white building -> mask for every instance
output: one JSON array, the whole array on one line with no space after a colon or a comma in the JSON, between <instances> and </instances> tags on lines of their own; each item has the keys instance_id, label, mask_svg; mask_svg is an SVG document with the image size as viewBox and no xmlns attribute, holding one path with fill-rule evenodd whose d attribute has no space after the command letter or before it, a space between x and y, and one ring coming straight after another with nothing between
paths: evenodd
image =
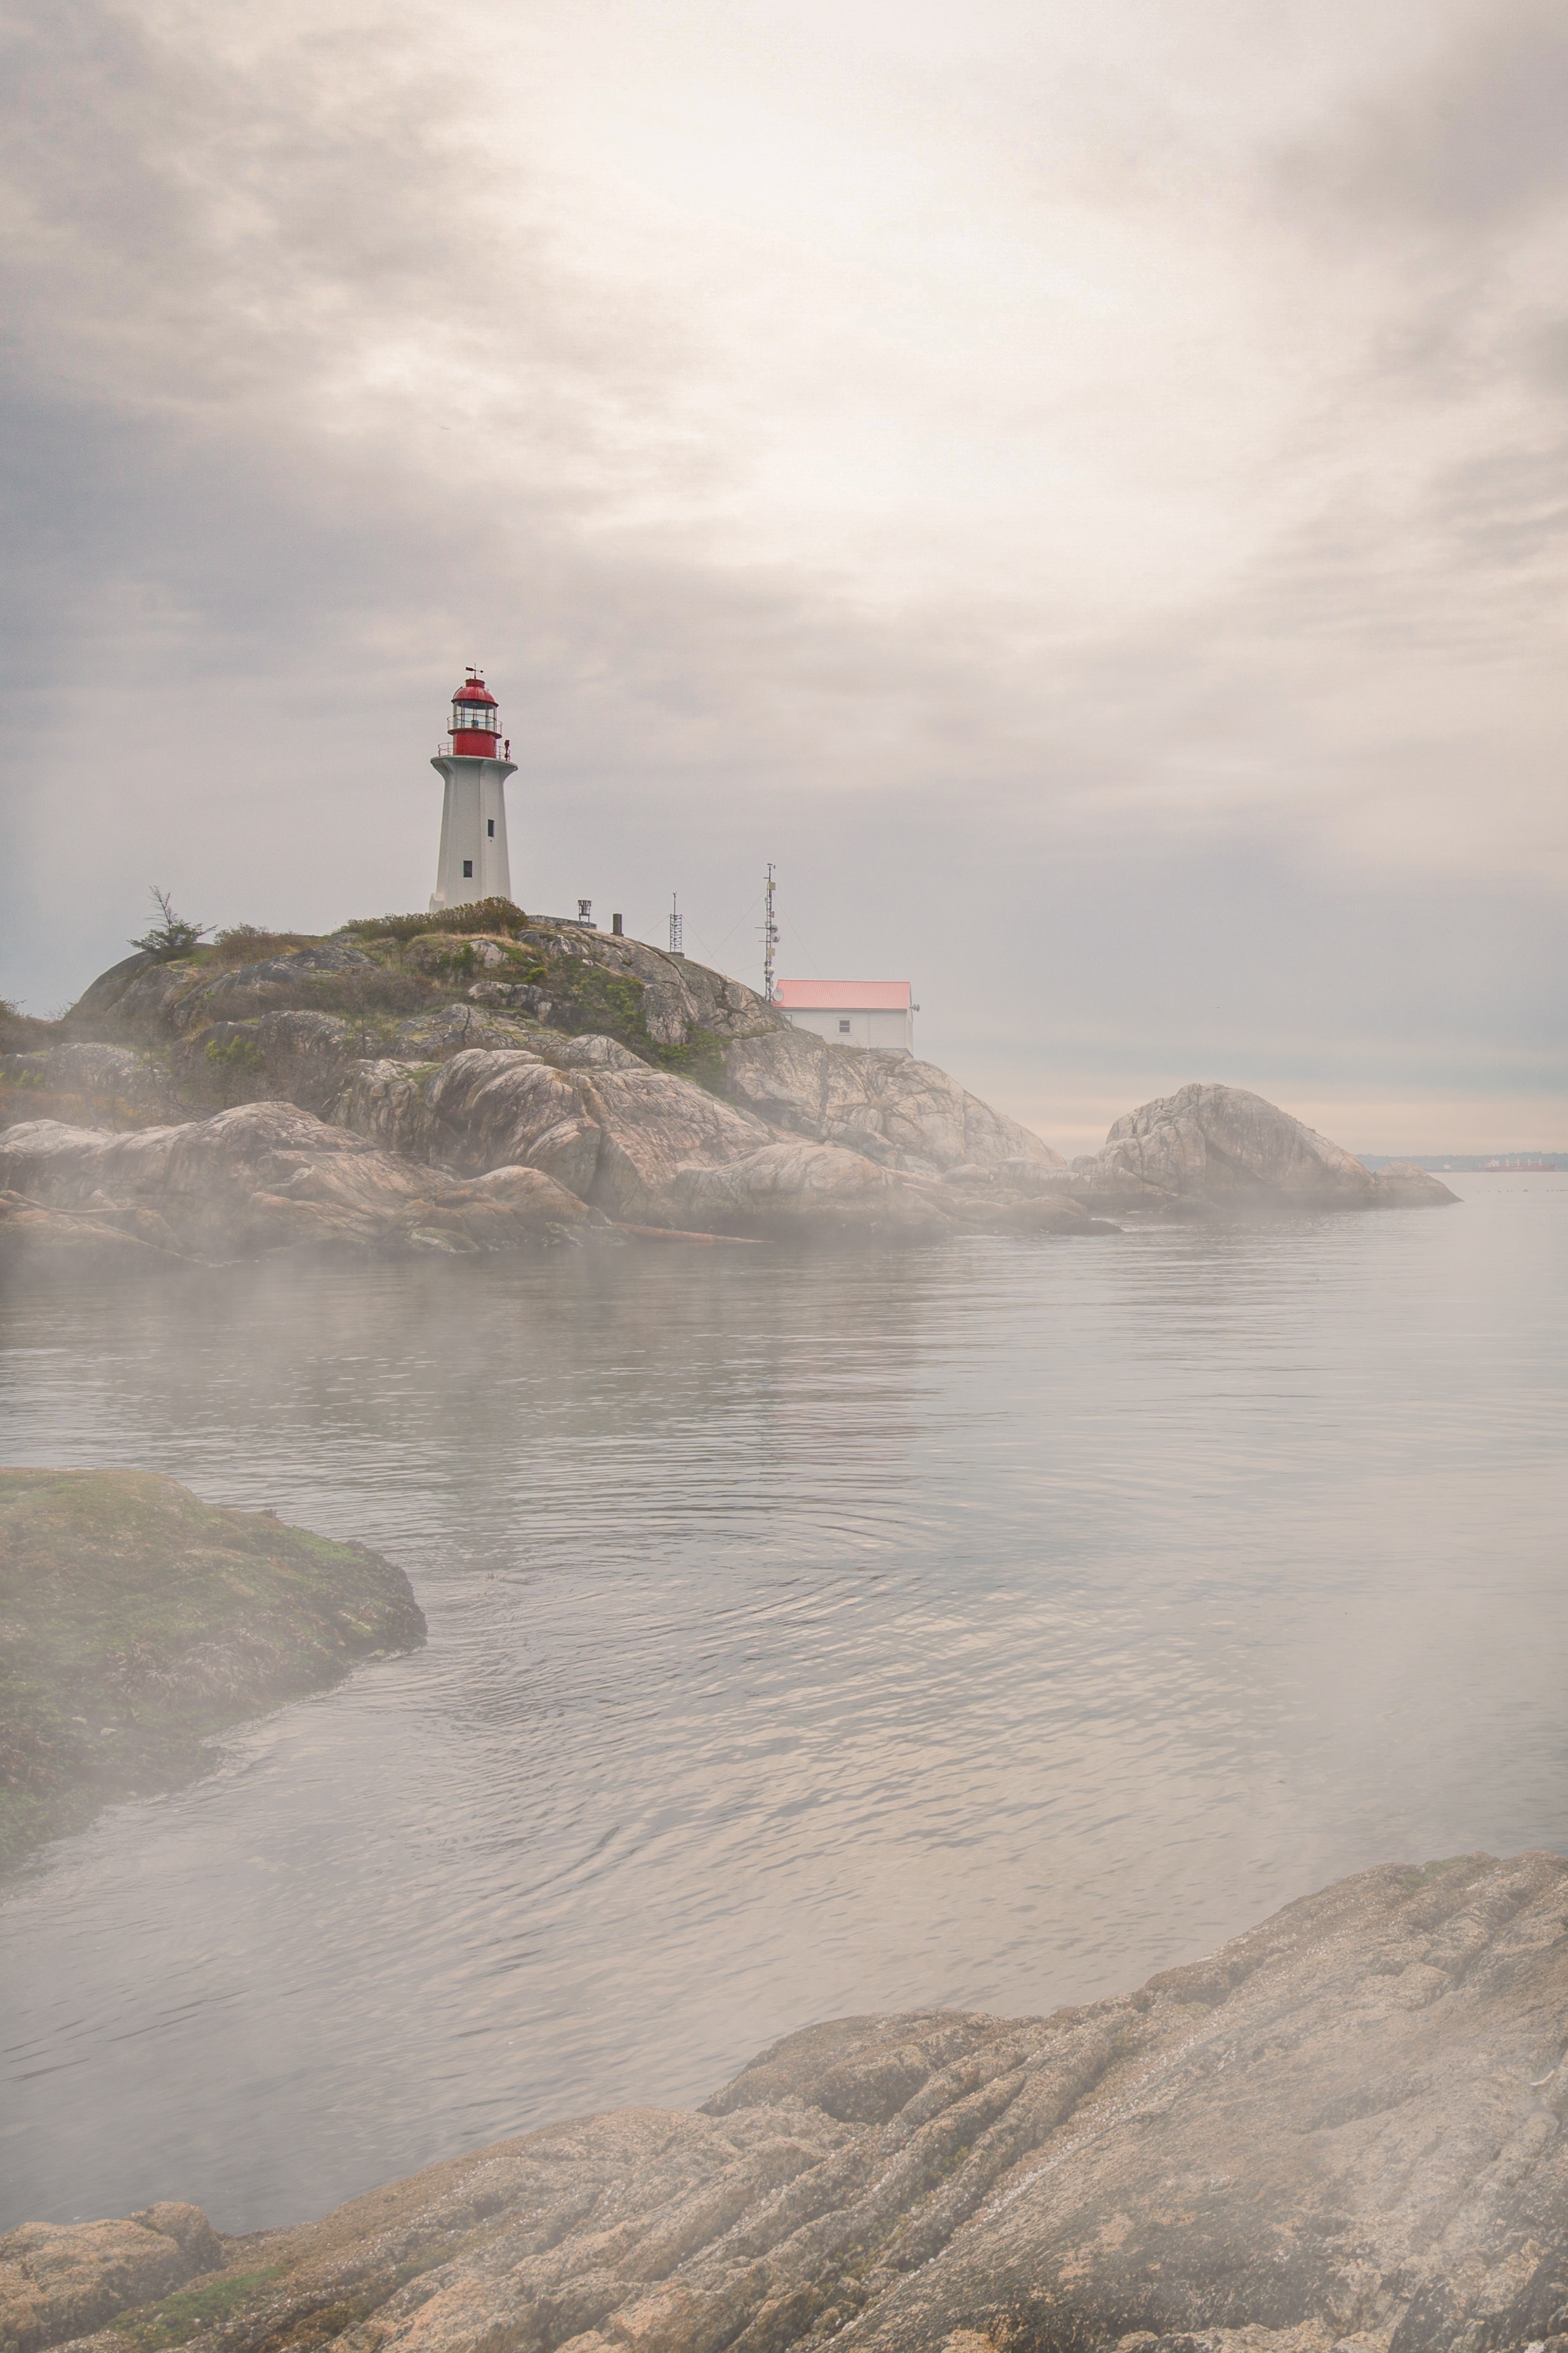
<instances>
[{"instance_id":1,"label":"white building","mask_svg":"<svg viewBox=\"0 0 1568 2353\"><path fill-rule=\"evenodd\" d=\"M913 1004L910 982L823 981L781 979L776 985L774 1003L794 1024L834 1043L861 1049L900 1049L913 1052Z\"/></svg>"},{"instance_id":2,"label":"white building","mask_svg":"<svg viewBox=\"0 0 1568 2353\"><path fill-rule=\"evenodd\" d=\"M453 696L449 753L436 756L430 764L446 781L437 883L429 903L431 912L490 897L511 898L504 787L516 765L500 754L499 705L479 673L470 667L466 682Z\"/></svg>"}]
</instances>

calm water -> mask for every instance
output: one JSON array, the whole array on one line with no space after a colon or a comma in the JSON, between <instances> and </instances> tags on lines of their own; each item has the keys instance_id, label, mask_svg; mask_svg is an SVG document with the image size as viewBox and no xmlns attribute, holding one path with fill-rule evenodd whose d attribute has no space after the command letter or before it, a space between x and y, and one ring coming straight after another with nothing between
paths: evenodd
<instances>
[{"instance_id":1,"label":"calm water","mask_svg":"<svg viewBox=\"0 0 1568 2353\"><path fill-rule=\"evenodd\" d=\"M282 1274L259 1269L8 1301L0 1386L7 1460L157 1468L222 1501L369 1540L405 1566L430 1619L430 1645L230 1737L201 1787L114 1810L26 1873L0 1905L0 2221L122 2212L161 2196L195 2198L230 2230L309 2214L377 2181L533 2122L621 2101L693 2101L781 2031L830 2013L943 2001L1031 2012L1124 1987L1224 1937L1310 1886L1381 1858L1568 1844L1563 1450L1568 1178L1456 1176L1466 1206L1252 1229L1161 1229L1091 1243L975 1242L862 1261L672 1251Z\"/></svg>"}]
</instances>

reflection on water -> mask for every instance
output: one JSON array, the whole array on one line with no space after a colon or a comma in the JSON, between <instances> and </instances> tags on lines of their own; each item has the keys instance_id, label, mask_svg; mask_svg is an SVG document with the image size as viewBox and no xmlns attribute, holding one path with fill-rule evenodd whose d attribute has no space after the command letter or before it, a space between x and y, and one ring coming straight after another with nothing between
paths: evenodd
<instances>
[{"instance_id":1,"label":"reflection on water","mask_svg":"<svg viewBox=\"0 0 1568 2353\"><path fill-rule=\"evenodd\" d=\"M123 1804L22 1876L1 1908L0 2226L196 2198L231 2230L314 2212L372 2183L535 2121L618 2102L699 2099L766 2040L813 2017L938 2001L1033 2012L1121 1988L1215 1943L1311 1884L1387 1856L1568 1844L1561 1455L1568 1179L1472 1178L1466 1207L1244 1229L1150 1229L1094 1244L976 1242L867 1260L663 1252L288 1272L259 1268L10 1301L0 1375L10 1461L136 1464L384 1549L407 1567L431 1622L430 1646L233 1736L209 1781L163 1800Z\"/></svg>"}]
</instances>

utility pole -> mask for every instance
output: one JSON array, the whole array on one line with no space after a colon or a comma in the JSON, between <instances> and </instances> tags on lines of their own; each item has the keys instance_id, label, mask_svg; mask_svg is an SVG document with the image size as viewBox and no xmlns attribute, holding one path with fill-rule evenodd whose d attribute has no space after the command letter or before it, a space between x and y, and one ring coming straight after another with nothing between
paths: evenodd
<instances>
[{"instance_id":1,"label":"utility pole","mask_svg":"<svg viewBox=\"0 0 1568 2353\"><path fill-rule=\"evenodd\" d=\"M683 955L683 918L678 909L678 894L672 892L671 909L668 923L668 952L672 956Z\"/></svg>"},{"instance_id":2,"label":"utility pole","mask_svg":"<svg viewBox=\"0 0 1568 2353\"><path fill-rule=\"evenodd\" d=\"M763 1000L771 1006L774 1001L774 964L779 934L774 914L774 899L775 888L773 865L771 861L767 866L764 896L764 923L762 928L763 946Z\"/></svg>"}]
</instances>

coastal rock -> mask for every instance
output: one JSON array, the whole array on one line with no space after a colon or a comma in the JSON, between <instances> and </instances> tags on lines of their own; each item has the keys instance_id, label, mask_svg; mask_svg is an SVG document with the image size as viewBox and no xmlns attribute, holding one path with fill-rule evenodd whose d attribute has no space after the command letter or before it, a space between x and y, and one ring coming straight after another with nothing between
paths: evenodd
<instances>
[{"instance_id":1,"label":"coastal rock","mask_svg":"<svg viewBox=\"0 0 1568 2353\"><path fill-rule=\"evenodd\" d=\"M426 1626L403 1572L373 1552L286 1525L269 1513L237 1513L205 1504L176 1482L139 1472L0 1469L0 1552L5 1563L4 1622L0 1622L0 1865L11 1862L29 1845L79 1825L109 1797L175 1786L205 1767L204 1736L342 1676L356 1661L422 1641ZM202 2238L193 2270L217 2257ZM183 2224L174 2235L190 2252Z\"/></svg>"},{"instance_id":2,"label":"coastal rock","mask_svg":"<svg viewBox=\"0 0 1568 2353\"><path fill-rule=\"evenodd\" d=\"M64 1043L50 1050L47 1059L47 1084L53 1092L88 1099L101 1106L109 1118L138 1119L170 1113L175 1100L167 1077L146 1054L103 1043Z\"/></svg>"},{"instance_id":3,"label":"coastal rock","mask_svg":"<svg viewBox=\"0 0 1568 2353\"><path fill-rule=\"evenodd\" d=\"M545 1167L579 1197L586 1196L597 1165L601 1135L571 1080L533 1055L522 1052L472 1050L457 1054L428 1082L424 1094L431 1123L427 1148L436 1163L459 1172L476 1174L513 1162Z\"/></svg>"},{"instance_id":4,"label":"coastal rock","mask_svg":"<svg viewBox=\"0 0 1568 2353\"><path fill-rule=\"evenodd\" d=\"M640 1011L649 1039L663 1046L685 1045L697 1034L730 1039L785 1027L784 1017L743 984L682 956L672 956L640 941L581 926L562 926L552 934L523 932L522 940L549 953L595 964L608 976L636 982L641 989Z\"/></svg>"},{"instance_id":5,"label":"coastal rock","mask_svg":"<svg viewBox=\"0 0 1568 2353\"><path fill-rule=\"evenodd\" d=\"M294 1004L322 981L356 974L369 980L381 971L374 959L348 942L328 939L288 950L247 965L214 967L195 958L160 961L144 957L130 958L100 977L70 1009L69 1020L79 1027L85 1019L110 1017L117 1031L177 1037L218 1021L241 1021Z\"/></svg>"},{"instance_id":6,"label":"coastal rock","mask_svg":"<svg viewBox=\"0 0 1568 2353\"><path fill-rule=\"evenodd\" d=\"M518 1170L503 1187L498 1171L476 1186L403 1158L289 1104L252 1103L199 1122L119 1134L37 1121L0 1132L0 1187L40 1208L121 1224L141 1241L186 1256L218 1260L299 1247L339 1246L465 1250L495 1249L555 1239L589 1217L581 1201L539 1169Z\"/></svg>"},{"instance_id":7,"label":"coastal rock","mask_svg":"<svg viewBox=\"0 0 1568 2353\"><path fill-rule=\"evenodd\" d=\"M1027 2019L936 2010L844 2020L789 2035L760 2055L698 2113L638 2107L552 2126L453 2160L357 2200L320 2223L251 2237L228 2252L236 2288L222 2322L188 2337L194 2353L338 2343L349 2353L818 2353L840 2338L879 2353L1510 2353L1568 2335L1568 1862L1552 1854L1374 1868L1293 1905L1201 1962L1160 1972L1134 1994ZM155 2308L122 2334L104 2328L93 2353L123 2353L158 2325Z\"/></svg>"},{"instance_id":8,"label":"coastal rock","mask_svg":"<svg viewBox=\"0 0 1568 2353\"><path fill-rule=\"evenodd\" d=\"M903 1052L839 1049L805 1030L788 1027L732 1043L724 1054L724 1092L769 1124L861 1151L913 1173L935 1174L963 1165L1015 1162L1031 1166L1066 1167L1062 1157L1034 1134L967 1092L946 1072Z\"/></svg>"},{"instance_id":9,"label":"coastal rock","mask_svg":"<svg viewBox=\"0 0 1568 2353\"><path fill-rule=\"evenodd\" d=\"M177 1099L167 1071L148 1052L100 1042L67 1041L41 1050L0 1055L0 1086L7 1091L13 1111L23 1110L23 1115L67 1116L89 1124L120 1127L177 1115Z\"/></svg>"},{"instance_id":10,"label":"coastal rock","mask_svg":"<svg viewBox=\"0 0 1568 2353\"><path fill-rule=\"evenodd\" d=\"M0 2344L10 2353L32 2353L90 2331L128 2306L157 2300L223 2261L221 2243L199 2208L165 2201L123 2220L63 2226L32 2222L0 2238Z\"/></svg>"},{"instance_id":11,"label":"coastal rock","mask_svg":"<svg viewBox=\"0 0 1568 2353\"><path fill-rule=\"evenodd\" d=\"M633 1223L680 1225L688 1222L687 1173L741 1160L773 1140L763 1123L675 1074L645 1068L637 1071L606 1069L574 1073L578 1098L601 1134L592 1201L612 1218Z\"/></svg>"},{"instance_id":12,"label":"coastal rock","mask_svg":"<svg viewBox=\"0 0 1568 2353\"><path fill-rule=\"evenodd\" d=\"M511 1163L535 1166L619 1223L758 1234L777 1231L916 1237L981 1222L1037 1231L1086 1229L1085 1212L1068 1202L1037 1215L1005 1186L979 1211L933 1193L908 1155L879 1133L874 1139L885 1155L785 1134L678 1074L652 1069L612 1039L589 1035L533 1051L464 1050L433 1071L384 1061L359 1066L334 1114L357 1133L383 1145L463 1173ZM975 1134L996 1141L988 1114L973 1122ZM1051 1165L1008 1161L1008 1168Z\"/></svg>"},{"instance_id":13,"label":"coastal rock","mask_svg":"<svg viewBox=\"0 0 1568 2353\"><path fill-rule=\"evenodd\" d=\"M1394 1206L1437 1205L1457 1200L1458 1197L1433 1174L1410 1161L1393 1161L1373 1175L1373 1183L1379 1203Z\"/></svg>"},{"instance_id":14,"label":"coastal rock","mask_svg":"<svg viewBox=\"0 0 1568 2353\"><path fill-rule=\"evenodd\" d=\"M704 1166L683 1165L675 1171L658 1195L659 1206L693 1226L753 1232L761 1226L867 1239L926 1237L952 1229L956 1220L932 1191L917 1187L855 1152L793 1137L767 1143L738 1158Z\"/></svg>"},{"instance_id":15,"label":"coastal rock","mask_svg":"<svg viewBox=\"0 0 1568 2353\"><path fill-rule=\"evenodd\" d=\"M353 1032L348 1022L329 1014L298 1009L275 1009L260 1017L255 1033L267 1099L289 1101L324 1119L328 1117L359 1057Z\"/></svg>"},{"instance_id":16,"label":"coastal rock","mask_svg":"<svg viewBox=\"0 0 1568 2353\"><path fill-rule=\"evenodd\" d=\"M1223 1085L1193 1083L1128 1113L1113 1124L1099 1155L1074 1162L1074 1171L1092 1194L1121 1203L1190 1203L1236 1207L1272 1204L1291 1208L1354 1208L1408 1201L1440 1203L1456 1198L1436 1177L1383 1186L1354 1156L1252 1092Z\"/></svg>"}]
</instances>

